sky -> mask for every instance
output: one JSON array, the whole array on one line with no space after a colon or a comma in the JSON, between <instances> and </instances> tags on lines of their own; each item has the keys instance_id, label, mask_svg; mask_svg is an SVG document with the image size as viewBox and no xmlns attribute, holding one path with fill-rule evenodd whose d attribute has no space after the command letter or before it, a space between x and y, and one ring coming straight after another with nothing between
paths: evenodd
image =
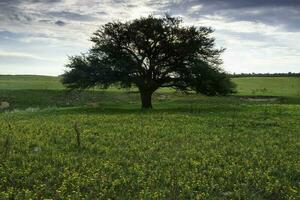
<instances>
[{"instance_id":1,"label":"sky","mask_svg":"<svg viewBox=\"0 0 300 200\"><path fill-rule=\"evenodd\" d=\"M265 73L300 72L300 0L0 0L0 74L25 74L60 75L67 69L63 66L68 63L68 56L76 55L86 52L92 45L89 39L93 32L105 23L113 21L126 21L149 15L160 16L165 13L182 18L186 26L192 25L197 26L211 26L215 31L214 35L217 47L225 47L226 49L222 56L224 62L223 67L228 73Z\"/></svg>"}]
</instances>

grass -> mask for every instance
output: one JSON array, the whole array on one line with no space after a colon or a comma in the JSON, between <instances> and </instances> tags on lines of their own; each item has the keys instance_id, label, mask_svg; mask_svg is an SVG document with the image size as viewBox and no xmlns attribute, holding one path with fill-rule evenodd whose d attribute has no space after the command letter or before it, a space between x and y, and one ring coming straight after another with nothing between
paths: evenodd
<instances>
[{"instance_id":1,"label":"grass","mask_svg":"<svg viewBox=\"0 0 300 200\"><path fill-rule=\"evenodd\" d=\"M246 77L242 78L235 78L233 79L236 84L237 84L238 94L241 95L252 95L275 96L296 97L300 97L300 77Z\"/></svg>"},{"instance_id":2,"label":"grass","mask_svg":"<svg viewBox=\"0 0 300 200\"><path fill-rule=\"evenodd\" d=\"M47 86L52 89L45 90L38 85L23 89L13 84L4 86L2 79L0 99L12 102L12 111L0 113L0 199L152 199L300 199L300 160L298 155L300 151L299 131L300 103L280 102L248 102L235 97L206 97L193 94L187 95L162 91L154 95L154 110L144 111L139 109L139 97L137 93L113 90L107 92L99 91L87 91L83 93L67 93L55 84ZM251 95L250 84L248 79L243 79L244 83L239 86L239 95ZM78 143L78 135L80 140L80 147Z\"/></svg>"},{"instance_id":3,"label":"grass","mask_svg":"<svg viewBox=\"0 0 300 200\"><path fill-rule=\"evenodd\" d=\"M59 78L57 77L45 76L25 75L20 75L16 76L12 75L0 75L0 90L51 90L60 90L64 89L63 85L59 82Z\"/></svg>"}]
</instances>

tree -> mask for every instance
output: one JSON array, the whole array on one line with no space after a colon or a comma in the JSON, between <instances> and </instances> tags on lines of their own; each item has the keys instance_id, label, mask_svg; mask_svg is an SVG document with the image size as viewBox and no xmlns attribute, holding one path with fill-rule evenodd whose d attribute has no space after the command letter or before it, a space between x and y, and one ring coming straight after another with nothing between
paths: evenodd
<instances>
[{"instance_id":1,"label":"tree","mask_svg":"<svg viewBox=\"0 0 300 200\"><path fill-rule=\"evenodd\" d=\"M136 86L139 90L142 104L142 108L152 108L151 96L159 87L172 87L180 90L187 91L192 90L207 95L225 95L234 91L234 85L226 73L219 67L222 63L220 56L224 49L215 49L215 39L211 36L213 29L206 27L183 26L181 19L167 15L158 19L152 15L124 23L120 22L112 22L104 25L94 33L90 40L95 44L88 53L77 56L70 57L70 63L66 65L70 70L63 75L63 82L68 88L75 89L83 89L96 86L100 86L106 88L113 84L119 83L121 87L127 87Z\"/></svg>"}]
</instances>

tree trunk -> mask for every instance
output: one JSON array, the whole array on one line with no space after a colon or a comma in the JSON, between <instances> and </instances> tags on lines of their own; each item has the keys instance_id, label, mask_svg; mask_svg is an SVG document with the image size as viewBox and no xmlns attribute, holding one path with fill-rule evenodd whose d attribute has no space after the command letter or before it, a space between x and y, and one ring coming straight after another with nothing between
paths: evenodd
<instances>
[{"instance_id":1,"label":"tree trunk","mask_svg":"<svg viewBox=\"0 0 300 200\"><path fill-rule=\"evenodd\" d=\"M141 101L142 105L142 109L148 109L152 108L152 96L153 92L149 91L140 91Z\"/></svg>"}]
</instances>

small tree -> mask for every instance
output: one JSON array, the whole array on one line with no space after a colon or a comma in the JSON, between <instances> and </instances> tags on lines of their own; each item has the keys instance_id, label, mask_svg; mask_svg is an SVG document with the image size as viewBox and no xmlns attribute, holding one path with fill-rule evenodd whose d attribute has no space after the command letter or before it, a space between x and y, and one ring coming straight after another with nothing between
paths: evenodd
<instances>
[{"instance_id":1,"label":"small tree","mask_svg":"<svg viewBox=\"0 0 300 200\"><path fill-rule=\"evenodd\" d=\"M94 45L87 54L71 57L70 62L67 66L70 70L63 75L63 83L69 88L74 89L78 88L83 89L96 86L100 86L106 88L113 84L118 83L123 87L127 87L136 86L139 90L142 104L142 108L152 108L151 96L159 87L172 87L182 91L192 90L207 95L225 95L234 91L234 85L225 72L218 67L222 64L220 56L224 49L215 49L215 40L211 35L214 31L208 27L182 26L182 19L171 17L167 15L161 18L157 18L150 16L123 23L121 22L112 22L104 25L94 33L91 39Z\"/></svg>"}]
</instances>

